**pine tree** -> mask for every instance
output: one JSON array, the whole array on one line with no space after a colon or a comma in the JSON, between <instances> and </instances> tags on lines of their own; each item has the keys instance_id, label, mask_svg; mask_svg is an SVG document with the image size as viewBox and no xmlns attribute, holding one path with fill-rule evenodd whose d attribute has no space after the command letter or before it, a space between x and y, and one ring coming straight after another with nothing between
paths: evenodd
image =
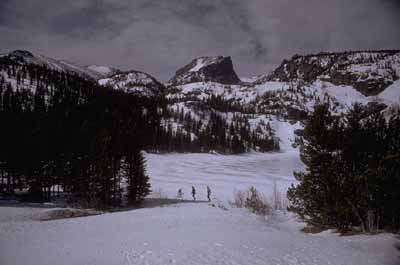
<instances>
[{"instance_id":1,"label":"pine tree","mask_svg":"<svg viewBox=\"0 0 400 265\"><path fill-rule=\"evenodd\" d=\"M306 218L308 222L321 225L331 225L344 226L348 225L347 220L342 223L342 219L347 219L341 215L337 206L341 204L337 201L341 200L340 191L341 190L340 181L335 181L337 166L336 152L338 144L341 140L336 138L340 133L340 127L337 120L331 114L327 105L321 105L316 107L304 130L304 144L301 148L301 160L306 166L306 172L295 172L295 177L301 184L291 187L288 191L288 197L292 204L292 209L296 211L301 217Z\"/></svg>"},{"instance_id":2,"label":"pine tree","mask_svg":"<svg viewBox=\"0 0 400 265\"><path fill-rule=\"evenodd\" d=\"M290 187L288 197L292 204L292 208L310 223L325 226L331 226L346 230L352 225L359 225L363 231L370 231L386 227L393 229L400 229L400 209L397 203L400 198L398 192L400 185L400 145L400 120L399 115L395 115L387 122L380 110L370 106L364 107L356 103L343 117L333 117L327 106L316 107L307 124L304 131L304 142L301 148L301 158L306 166L306 172L294 173L300 185Z\"/></svg>"},{"instance_id":3,"label":"pine tree","mask_svg":"<svg viewBox=\"0 0 400 265\"><path fill-rule=\"evenodd\" d=\"M141 202L144 198L147 195L151 192L150 188L149 177L147 176L145 167L146 163L141 151L137 151L127 157L128 175L128 192L127 196L129 204L133 205Z\"/></svg>"}]
</instances>

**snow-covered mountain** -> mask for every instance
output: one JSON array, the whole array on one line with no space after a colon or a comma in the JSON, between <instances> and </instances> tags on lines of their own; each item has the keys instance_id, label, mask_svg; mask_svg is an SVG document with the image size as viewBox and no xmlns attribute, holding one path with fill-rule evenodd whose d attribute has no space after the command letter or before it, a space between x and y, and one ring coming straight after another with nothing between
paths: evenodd
<instances>
[{"instance_id":1,"label":"snow-covered mountain","mask_svg":"<svg viewBox=\"0 0 400 265\"><path fill-rule=\"evenodd\" d=\"M263 96L257 101L258 111L267 112L275 111L290 117L306 117L307 113L313 110L314 103L329 102L336 111L340 112L345 110L354 103L371 104L376 103L389 108L400 104L400 51L362 51L360 52L328 53L302 56L296 55L289 60L284 60L280 66L271 73L263 76L253 83L255 88Z\"/></svg>"},{"instance_id":2,"label":"snow-covered mountain","mask_svg":"<svg viewBox=\"0 0 400 265\"><path fill-rule=\"evenodd\" d=\"M0 55L0 59L9 60L21 66L34 63L55 71L73 73L104 86L109 86L122 91L151 97L155 96L164 97L168 110L160 123L171 134L182 134L191 139L207 142L211 139L201 139L204 132L213 134L218 131L221 143L225 144L234 138L239 141L245 139L247 147L258 150L264 144L264 150L277 147L276 143L279 136L281 146L291 147L287 140L313 110L315 104L325 102L330 104L333 111L339 113L344 111L354 103L373 104L388 113L400 107L400 51L369 51L334 53L322 53L314 55L296 55L285 61L272 72L250 79L240 79L234 70L231 58L222 56L196 58L186 65L176 71L175 75L165 85L149 74L135 70L124 72L105 66L94 65L83 67L66 61L53 59L26 51L18 50L7 54ZM36 82L32 82L31 77L16 73L5 65L0 72L0 77L15 90L20 89L35 91ZM213 138L217 147L219 142ZM226 127L223 131L220 127Z\"/></svg>"},{"instance_id":3,"label":"snow-covered mountain","mask_svg":"<svg viewBox=\"0 0 400 265\"><path fill-rule=\"evenodd\" d=\"M308 55L304 56L296 55L289 60L284 60L280 66L270 74L260 78L256 83L263 83L267 81L281 81L285 82L296 81L300 81L306 84L310 84L319 80L328 82L338 86L351 86L361 93L366 96L372 96L377 95L400 78L400 50L390 50L388 51L370 51L354 52L332 53L322 53L314 55Z\"/></svg>"},{"instance_id":4,"label":"snow-covered mountain","mask_svg":"<svg viewBox=\"0 0 400 265\"><path fill-rule=\"evenodd\" d=\"M226 118L228 123L232 122L229 117L242 117L249 126L252 132L265 132L259 128L266 124L273 129L270 136L276 135L282 139L302 126L296 122L305 120L316 104L325 102L330 104L332 110L338 113L343 112L354 103L370 104L388 111L393 108L399 108L400 100L400 51L362 51L360 52L326 53L304 56L296 55L289 60L284 60L280 66L271 73L260 76L256 79L239 81L232 77L237 77L229 57L200 57L178 70L176 74L167 85L167 98L171 100L173 109L194 113L198 117L204 116L204 112L218 110L221 116ZM289 129L289 133L280 129ZM212 74L208 71L212 67Z\"/></svg>"},{"instance_id":5,"label":"snow-covered mountain","mask_svg":"<svg viewBox=\"0 0 400 265\"><path fill-rule=\"evenodd\" d=\"M275 117L256 113L255 108L258 92L250 82L245 82L241 81L235 71L230 57L216 56L218 57L202 57L194 59L188 64L178 70L173 78L166 84L167 88L166 97L168 99L170 111L174 113L183 113L179 117L189 116L201 122L202 126L192 137L198 137L202 132L212 130L209 128L217 128L222 125L215 125L216 119L220 120L224 127L229 130L221 131L219 135L227 138L221 140L222 142L229 141L236 138L244 142L245 149L253 149L265 151L274 150L278 149L278 140L275 136L275 132L279 124ZM172 126L178 130L190 132L192 126L184 119L178 119L166 120L165 124Z\"/></svg>"},{"instance_id":6,"label":"snow-covered mountain","mask_svg":"<svg viewBox=\"0 0 400 265\"><path fill-rule=\"evenodd\" d=\"M217 96L229 101L235 101L240 104L247 104L256 99L257 93L249 79L241 80L238 76L235 71L230 57L217 56L215 57L202 57L194 59L188 64L178 70L175 75L166 85L168 89L167 97L170 99L187 100L204 100L213 96Z\"/></svg>"},{"instance_id":7,"label":"snow-covered mountain","mask_svg":"<svg viewBox=\"0 0 400 265\"><path fill-rule=\"evenodd\" d=\"M107 77L118 72L118 70L110 67L104 66L98 66L94 65L85 67L80 65L63 60L54 59L52 58L37 54L34 54L28 51L22 50L16 50L9 53L1 54L0 57L5 57L22 64L34 64L38 65L45 66L50 69L62 72L68 72L75 73L83 77L90 78L98 80L98 79Z\"/></svg>"},{"instance_id":8,"label":"snow-covered mountain","mask_svg":"<svg viewBox=\"0 0 400 265\"><path fill-rule=\"evenodd\" d=\"M224 84L240 84L241 81L235 72L233 68L232 61L230 57L217 56L213 57L200 57L193 60L188 64L176 71L175 75L169 82L170 84L175 85L182 85L190 83L207 82L214 82Z\"/></svg>"},{"instance_id":9,"label":"snow-covered mountain","mask_svg":"<svg viewBox=\"0 0 400 265\"><path fill-rule=\"evenodd\" d=\"M159 96L164 92L165 88L163 84L158 81L152 76L146 73L132 70L127 72L123 72L115 74L108 78L101 79L98 81L100 85L112 86L114 89L121 90L128 93L138 94L150 97L155 96Z\"/></svg>"}]
</instances>

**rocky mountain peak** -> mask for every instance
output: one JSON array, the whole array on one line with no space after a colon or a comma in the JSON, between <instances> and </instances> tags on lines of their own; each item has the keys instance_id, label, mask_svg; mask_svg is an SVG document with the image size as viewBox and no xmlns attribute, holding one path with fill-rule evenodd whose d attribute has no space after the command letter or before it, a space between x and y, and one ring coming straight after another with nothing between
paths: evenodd
<instances>
[{"instance_id":1,"label":"rocky mountain peak","mask_svg":"<svg viewBox=\"0 0 400 265\"><path fill-rule=\"evenodd\" d=\"M235 72L233 66L232 62L231 57L216 56L214 57L200 57L193 60L188 64L178 70L173 78L169 82L170 84L175 85L181 85L189 83L204 82L213 82L225 84L237 84L241 83L241 81Z\"/></svg>"},{"instance_id":2,"label":"rocky mountain peak","mask_svg":"<svg viewBox=\"0 0 400 265\"><path fill-rule=\"evenodd\" d=\"M377 95L400 78L400 50L384 50L380 51L359 51L335 53L324 53L302 56L297 54L288 60L284 60L280 66L269 75L265 76L257 81L258 84L269 81L280 81L284 82L299 81L308 84L312 83L319 79L337 85L347 85L352 86L361 93L366 96Z\"/></svg>"}]
</instances>

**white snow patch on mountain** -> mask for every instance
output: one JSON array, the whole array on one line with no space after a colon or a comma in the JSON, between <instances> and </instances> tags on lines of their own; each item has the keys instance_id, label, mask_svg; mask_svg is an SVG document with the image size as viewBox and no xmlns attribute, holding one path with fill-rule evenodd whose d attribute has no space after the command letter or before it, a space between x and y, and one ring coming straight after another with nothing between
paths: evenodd
<instances>
[{"instance_id":1,"label":"white snow patch on mountain","mask_svg":"<svg viewBox=\"0 0 400 265\"><path fill-rule=\"evenodd\" d=\"M172 94L170 94L166 97L171 98L182 97L190 95L196 96L196 98L201 99L211 97L211 95L221 96L227 100L233 99L238 101L242 103L248 103L256 99L257 94L253 87L248 86L234 85L230 85L213 82L198 82L194 83L190 83L182 85L178 85L173 88L179 91Z\"/></svg>"},{"instance_id":2,"label":"white snow patch on mountain","mask_svg":"<svg viewBox=\"0 0 400 265\"><path fill-rule=\"evenodd\" d=\"M377 97L387 102L395 103L399 104L400 102L400 80L398 80L388 87L382 92Z\"/></svg>"},{"instance_id":3,"label":"white snow patch on mountain","mask_svg":"<svg viewBox=\"0 0 400 265\"><path fill-rule=\"evenodd\" d=\"M255 88L258 94L258 95L262 96L264 94L269 91L284 90L286 90L290 88L290 84L286 82L270 81L266 82L263 82L265 83L255 85Z\"/></svg>"},{"instance_id":4,"label":"white snow patch on mountain","mask_svg":"<svg viewBox=\"0 0 400 265\"><path fill-rule=\"evenodd\" d=\"M206 65L206 61L205 58L198 58L196 62L196 64L193 68L188 71L190 72L196 72L198 71Z\"/></svg>"},{"instance_id":5,"label":"white snow patch on mountain","mask_svg":"<svg viewBox=\"0 0 400 265\"><path fill-rule=\"evenodd\" d=\"M104 76L107 76L115 72L116 70L110 67L106 66L102 66L92 65L86 67L92 71L96 72Z\"/></svg>"},{"instance_id":6,"label":"white snow patch on mountain","mask_svg":"<svg viewBox=\"0 0 400 265\"><path fill-rule=\"evenodd\" d=\"M109 78L102 79L98 80L98 84L105 86L110 86L117 90L120 90L129 93L135 93L150 97L155 95L161 92L161 87L162 85L149 75L145 73L137 71L132 71L130 72L117 74Z\"/></svg>"},{"instance_id":7,"label":"white snow patch on mountain","mask_svg":"<svg viewBox=\"0 0 400 265\"><path fill-rule=\"evenodd\" d=\"M243 82L248 83L252 83L258 80L259 76L256 76L252 77L239 77L239 79Z\"/></svg>"},{"instance_id":8,"label":"white snow patch on mountain","mask_svg":"<svg viewBox=\"0 0 400 265\"><path fill-rule=\"evenodd\" d=\"M27 51L22 51L18 50L12 52L8 54L4 54L1 56L9 56L15 60L22 61L28 64L34 64L47 67L53 70L64 72L72 72L77 74L83 77L97 79L105 77L109 74L104 72L108 67L101 68L87 67L81 66L77 64L69 62L65 60L61 60L55 59L38 54L33 54Z\"/></svg>"}]
</instances>

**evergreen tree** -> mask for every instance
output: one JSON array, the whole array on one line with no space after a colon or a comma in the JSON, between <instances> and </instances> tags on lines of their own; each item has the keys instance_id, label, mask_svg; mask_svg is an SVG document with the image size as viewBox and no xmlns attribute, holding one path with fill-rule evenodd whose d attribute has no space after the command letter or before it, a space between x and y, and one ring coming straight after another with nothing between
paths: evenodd
<instances>
[{"instance_id":1,"label":"evergreen tree","mask_svg":"<svg viewBox=\"0 0 400 265\"><path fill-rule=\"evenodd\" d=\"M354 224L360 226L364 232L387 227L394 229L399 229L399 208L395 201L399 199L399 195L394 190L400 189L399 162L399 140L400 136L399 123L399 114L395 115L387 122L380 110L370 106L364 107L356 103L343 117L333 116L326 105L316 107L305 128L301 150L301 158L306 166L306 171L294 173L299 184L288 189L288 197L292 204L292 208L310 223L325 226L331 226L343 229L347 229Z\"/></svg>"},{"instance_id":2,"label":"evergreen tree","mask_svg":"<svg viewBox=\"0 0 400 265\"><path fill-rule=\"evenodd\" d=\"M150 194L150 188L149 177L147 176L145 168L146 162L141 152L138 151L127 157L128 177L128 202L131 204L136 204L142 201L146 195Z\"/></svg>"}]
</instances>

